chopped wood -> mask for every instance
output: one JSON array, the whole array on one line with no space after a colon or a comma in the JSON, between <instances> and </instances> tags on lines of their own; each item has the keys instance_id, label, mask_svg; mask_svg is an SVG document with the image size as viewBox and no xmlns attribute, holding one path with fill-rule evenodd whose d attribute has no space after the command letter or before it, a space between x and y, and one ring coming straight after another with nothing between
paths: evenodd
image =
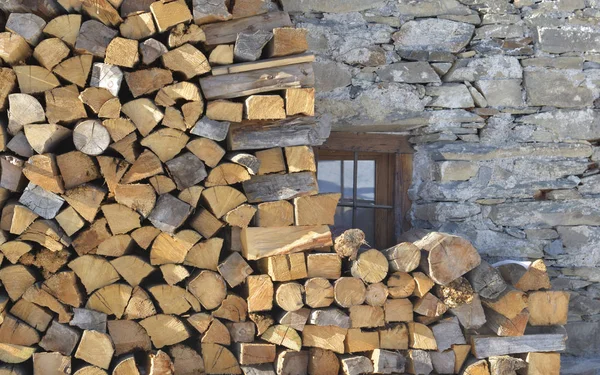
<instances>
[{"instance_id":1,"label":"chopped wood","mask_svg":"<svg viewBox=\"0 0 600 375\"><path fill-rule=\"evenodd\" d=\"M281 308L286 311L296 311L303 307L304 305L303 299L304 289L302 285L298 283L292 282L286 282L288 283L283 283L277 286L275 290L275 301L277 305Z\"/></svg>"},{"instance_id":2,"label":"chopped wood","mask_svg":"<svg viewBox=\"0 0 600 375\"><path fill-rule=\"evenodd\" d=\"M181 23L172 28L169 34L168 43L170 48L178 47L186 43L196 43L205 41L205 36L204 32L200 27L195 24L185 24Z\"/></svg>"},{"instance_id":3,"label":"chopped wood","mask_svg":"<svg viewBox=\"0 0 600 375\"><path fill-rule=\"evenodd\" d=\"M373 373L374 369L373 364L369 358L364 356L352 356L341 359L342 370L344 375L357 375L367 373Z\"/></svg>"},{"instance_id":4,"label":"chopped wood","mask_svg":"<svg viewBox=\"0 0 600 375\"><path fill-rule=\"evenodd\" d=\"M110 135L106 128L102 125L100 121L94 120L87 120L79 123L75 128L73 132L73 141L76 149L88 155L92 155L94 156L102 154L108 147L110 143Z\"/></svg>"},{"instance_id":5,"label":"chopped wood","mask_svg":"<svg viewBox=\"0 0 600 375\"><path fill-rule=\"evenodd\" d=\"M136 350L147 351L152 350L150 338L143 327L137 322L130 320L113 320L108 322L108 331L111 339L114 345L116 357Z\"/></svg>"},{"instance_id":6,"label":"chopped wood","mask_svg":"<svg viewBox=\"0 0 600 375\"><path fill-rule=\"evenodd\" d=\"M537 291L528 294L528 299L527 306L530 314L529 317L529 324L533 326L566 325L567 321L570 296L568 292L560 291Z\"/></svg>"},{"instance_id":7,"label":"chopped wood","mask_svg":"<svg viewBox=\"0 0 600 375\"><path fill-rule=\"evenodd\" d=\"M388 288L385 284L381 283L376 283L368 285L366 292L366 296L365 303L371 306L382 306L384 305L389 294Z\"/></svg>"},{"instance_id":8,"label":"chopped wood","mask_svg":"<svg viewBox=\"0 0 600 375\"><path fill-rule=\"evenodd\" d=\"M471 336L472 353L478 358L486 358L492 356L531 352L551 352L564 350L566 346L565 344L567 337L564 329L560 328L546 333L527 334L523 336L511 337L497 337Z\"/></svg>"},{"instance_id":9,"label":"chopped wood","mask_svg":"<svg viewBox=\"0 0 600 375\"><path fill-rule=\"evenodd\" d=\"M23 62L31 56L32 52L31 48L25 39L20 35L8 32L2 32L0 35L0 58L7 63L11 65L15 65Z\"/></svg>"},{"instance_id":10,"label":"chopped wood","mask_svg":"<svg viewBox=\"0 0 600 375\"><path fill-rule=\"evenodd\" d=\"M432 280L438 284L445 285L461 276L479 265L481 261L479 254L469 241L456 236L436 232L432 232L414 244L427 252L426 257L422 258L422 262L426 262L425 271Z\"/></svg>"},{"instance_id":11,"label":"chopped wood","mask_svg":"<svg viewBox=\"0 0 600 375\"><path fill-rule=\"evenodd\" d=\"M120 256L117 258L112 260L111 263L115 269L123 278L129 284L134 287L139 285L149 274L156 269L148 263L143 258L132 255L127 255L125 256ZM99 250L97 254L105 256L109 254L101 254Z\"/></svg>"},{"instance_id":12,"label":"chopped wood","mask_svg":"<svg viewBox=\"0 0 600 375\"><path fill-rule=\"evenodd\" d=\"M238 322L245 321L247 317L247 303L243 298L233 294L228 294L227 296L218 309L212 313L214 317L225 319L234 322Z\"/></svg>"},{"instance_id":13,"label":"chopped wood","mask_svg":"<svg viewBox=\"0 0 600 375\"><path fill-rule=\"evenodd\" d=\"M292 328L288 326L282 325L275 325L267 329L261 336L262 339L273 344L283 346L289 349L298 351L301 350L302 344L301 338L297 332Z\"/></svg>"},{"instance_id":14,"label":"chopped wood","mask_svg":"<svg viewBox=\"0 0 600 375\"><path fill-rule=\"evenodd\" d=\"M41 187L30 183L23 192L19 200L19 202L30 209L38 215L46 219L53 219L57 214L64 202L64 199L53 193L46 191Z\"/></svg>"},{"instance_id":15,"label":"chopped wood","mask_svg":"<svg viewBox=\"0 0 600 375\"><path fill-rule=\"evenodd\" d=\"M252 365L264 363L271 363L275 361L276 353L276 346L271 344L253 343L241 343L238 348L239 356L239 363L242 365Z\"/></svg>"},{"instance_id":16,"label":"chopped wood","mask_svg":"<svg viewBox=\"0 0 600 375\"><path fill-rule=\"evenodd\" d=\"M390 268L395 271L410 272L416 269L419 265L421 257L420 249L410 242L404 242L392 247L381 251L388 260Z\"/></svg>"},{"instance_id":17,"label":"chopped wood","mask_svg":"<svg viewBox=\"0 0 600 375\"><path fill-rule=\"evenodd\" d=\"M475 294L471 302L462 305L455 308L450 309L451 313L456 316L459 320L462 326L466 329L478 329L486 323L486 315L482 306L481 300L477 294Z\"/></svg>"},{"instance_id":18,"label":"chopped wood","mask_svg":"<svg viewBox=\"0 0 600 375\"><path fill-rule=\"evenodd\" d=\"M32 327L41 332L46 331L54 316L42 308L34 304L23 299L20 299L12 306L9 312L15 317L20 319Z\"/></svg>"},{"instance_id":19,"label":"chopped wood","mask_svg":"<svg viewBox=\"0 0 600 375\"><path fill-rule=\"evenodd\" d=\"M416 285L415 280L411 275L405 272L395 272L388 276L387 285L389 294L391 298L405 298L409 297L413 294Z\"/></svg>"},{"instance_id":20,"label":"chopped wood","mask_svg":"<svg viewBox=\"0 0 600 375\"><path fill-rule=\"evenodd\" d=\"M199 232L202 236L206 238L210 238L214 236L225 224L222 222L206 209L199 207L190 222L190 226Z\"/></svg>"},{"instance_id":21,"label":"chopped wood","mask_svg":"<svg viewBox=\"0 0 600 375\"><path fill-rule=\"evenodd\" d=\"M385 322L411 322L413 318L413 305L410 300L406 299L388 299L385 303L384 307L385 315Z\"/></svg>"},{"instance_id":22,"label":"chopped wood","mask_svg":"<svg viewBox=\"0 0 600 375\"><path fill-rule=\"evenodd\" d=\"M17 81L16 75L12 69L8 68L0 68L0 111L5 111L7 107L8 103L8 97L10 93L14 91Z\"/></svg>"},{"instance_id":23,"label":"chopped wood","mask_svg":"<svg viewBox=\"0 0 600 375\"><path fill-rule=\"evenodd\" d=\"M294 254L276 255L261 259L258 264L260 270L267 273L273 281L288 281L302 279L307 277L307 272L304 253L292 253Z\"/></svg>"},{"instance_id":24,"label":"chopped wood","mask_svg":"<svg viewBox=\"0 0 600 375\"><path fill-rule=\"evenodd\" d=\"M261 228L243 228L241 233L242 239L242 252L245 258L249 260L255 260L270 256L298 252L320 247L332 245L331 232L327 226L306 226L304 227ZM270 238L271 242L265 243L263 238Z\"/></svg>"},{"instance_id":25,"label":"chopped wood","mask_svg":"<svg viewBox=\"0 0 600 375\"><path fill-rule=\"evenodd\" d=\"M90 81L90 86L104 88L110 91L110 93L116 96L118 95L121 85L123 77L123 73L119 67L114 65L107 64L101 63L94 63L92 69Z\"/></svg>"},{"instance_id":26,"label":"chopped wood","mask_svg":"<svg viewBox=\"0 0 600 375\"><path fill-rule=\"evenodd\" d=\"M46 118L44 110L39 101L34 97L30 95L21 93L16 93L8 95L9 112L8 119L8 131L11 135L15 135L22 130L23 130L26 125L35 123L44 122ZM29 142L35 150L36 149L35 144L38 142ZM43 125L35 125L39 127Z\"/></svg>"},{"instance_id":27,"label":"chopped wood","mask_svg":"<svg viewBox=\"0 0 600 375\"><path fill-rule=\"evenodd\" d=\"M129 355L118 359L117 363L114 366L113 375L140 375L136 365L134 355ZM102 375L100 374L91 374L94 375Z\"/></svg>"},{"instance_id":28,"label":"chopped wood","mask_svg":"<svg viewBox=\"0 0 600 375\"><path fill-rule=\"evenodd\" d=\"M0 279L8 295L12 301L17 301L25 292L29 287L35 283L36 279L31 270L27 267L18 263L17 265L11 265L0 269Z\"/></svg>"},{"instance_id":29,"label":"chopped wood","mask_svg":"<svg viewBox=\"0 0 600 375\"><path fill-rule=\"evenodd\" d=\"M421 272L413 272L412 276L415 282L415 287L413 295L417 297L423 297L432 289L435 284L429 277Z\"/></svg>"},{"instance_id":30,"label":"chopped wood","mask_svg":"<svg viewBox=\"0 0 600 375\"><path fill-rule=\"evenodd\" d=\"M54 18L49 21L43 30L44 33L60 39L70 47L74 47L80 30L82 16L79 14L64 14L66 15L61 15Z\"/></svg>"},{"instance_id":31,"label":"chopped wood","mask_svg":"<svg viewBox=\"0 0 600 375\"><path fill-rule=\"evenodd\" d=\"M226 326L217 319L212 319L208 328L204 334L201 340L202 343L211 343L223 345L231 345L231 340L229 332Z\"/></svg>"},{"instance_id":32,"label":"chopped wood","mask_svg":"<svg viewBox=\"0 0 600 375\"><path fill-rule=\"evenodd\" d=\"M49 369L52 374L71 374L71 356L64 356L59 353L54 353L35 353L33 356L34 374L38 374L49 373Z\"/></svg>"},{"instance_id":33,"label":"chopped wood","mask_svg":"<svg viewBox=\"0 0 600 375\"><path fill-rule=\"evenodd\" d=\"M209 56L209 62L211 66L218 65L226 65L233 64L234 54L234 45L224 44L223 45L219 45L215 47Z\"/></svg>"},{"instance_id":34,"label":"chopped wood","mask_svg":"<svg viewBox=\"0 0 600 375\"><path fill-rule=\"evenodd\" d=\"M315 58L313 54L302 54L297 56L266 59L254 62L233 64L231 65L219 67L214 67L211 73L213 76L235 73L247 72L261 69L305 63L313 62Z\"/></svg>"},{"instance_id":35,"label":"chopped wood","mask_svg":"<svg viewBox=\"0 0 600 375\"><path fill-rule=\"evenodd\" d=\"M83 330L92 330L104 333L106 333L107 315L103 313L92 310L85 309L81 308L74 308L73 311L74 315L72 320L69 323L70 326L75 326Z\"/></svg>"},{"instance_id":36,"label":"chopped wood","mask_svg":"<svg viewBox=\"0 0 600 375\"><path fill-rule=\"evenodd\" d=\"M84 330L81 339L74 356L98 367L108 369L114 352L113 344L109 335L95 331Z\"/></svg>"},{"instance_id":37,"label":"chopped wood","mask_svg":"<svg viewBox=\"0 0 600 375\"><path fill-rule=\"evenodd\" d=\"M308 50L308 45L307 38L308 30L306 29L287 27L279 27L273 29L273 38L268 45L266 51L266 55L269 57L277 57L300 54Z\"/></svg>"},{"instance_id":38,"label":"chopped wood","mask_svg":"<svg viewBox=\"0 0 600 375\"><path fill-rule=\"evenodd\" d=\"M169 51L161 55L161 59L164 66L172 71L179 72L184 75L185 79L190 79L196 76L209 72L211 68L205 55L199 50L194 47L190 44L185 44L177 48ZM171 4L179 2L179 0L175 2L169 3ZM213 98L207 97L208 100Z\"/></svg>"},{"instance_id":39,"label":"chopped wood","mask_svg":"<svg viewBox=\"0 0 600 375\"><path fill-rule=\"evenodd\" d=\"M194 23L197 25L207 24L219 21L224 21L232 19L232 15L229 13L227 4L225 0L210 1L208 0L193 0L193 13Z\"/></svg>"},{"instance_id":40,"label":"chopped wood","mask_svg":"<svg viewBox=\"0 0 600 375\"><path fill-rule=\"evenodd\" d=\"M266 30L271 31L274 27L288 26L292 26L291 20L286 12L270 12L270 13L232 20L226 22L209 24L202 27L206 35L206 44L211 45L226 44L235 42L238 33L246 29L250 26L254 26L260 30Z\"/></svg>"},{"instance_id":41,"label":"chopped wood","mask_svg":"<svg viewBox=\"0 0 600 375\"><path fill-rule=\"evenodd\" d=\"M265 92L290 88L313 87L315 80L314 72L310 63L302 63L291 65L274 67L223 75L214 75L205 77L200 79L200 84L207 100L226 99L241 97ZM200 52L196 53L199 65L209 65L205 57ZM207 68L199 68L201 72L192 74L190 78L197 74L202 74L211 70ZM176 49L162 56L164 62L167 54L177 51ZM170 67L173 70L179 70L177 65Z\"/></svg>"},{"instance_id":42,"label":"chopped wood","mask_svg":"<svg viewBox=\"0 0 600 375\"><path fill-rule=\"evenodd\" d=\"M220 345L208 343L204 343L201 345L205 363L205 370L207 374L221 374L225 373L232 374L240 374L242 373L238 362L233 354L226 348Z\"/></svg>"},{"instance_id":43,"label":"chopped wood","mask_svg":"<svg viewBox=\"0 0 600 375\"><path fill-rule=\"evenodd\" d=\"M481 264L466 274L465 276L472 286L474 291L484 298L491 298L489 299L497 298L508 287L503 277L497 269L486 262L482 260Z\"/></svg>"},{"instance_id":44,"label":"chopped wood","mask_svg":"<svg viewBox=\"0 0 600 375\"><path fill-rule=\"evenodd\" d=\"M111 40L117 36L118 32L96 20L89 20L82 23L75 44L75 50L81 54L86 53L102 58L105 56L106 49Z\"/></svg>"},{"instance_id":45,"label":"chopped wood","mask_svg":"<svg viewBox=\"0 0 600 375\"><path fill-rule=\"evenodd\" d=\"M115 27L119 25L122 21L122 20L117 11L111 4L108 0L96 0L92 1L81 1L81 9L92 18L96 19L101 22L107 26Z\"/></svg>"},{"instance_id":46,"label":"chopped wood","mask_svg":"<svg viewBox=\"0 0 600 375\"><path fill-rule=\"evenodd\" d=\"M33 54L34 58L46 69L51 70L62 61L69 56L70 50L62 40L58 38L51 38L44 40L35 47Z\"/></svg>"},{"instance_id":47,"label":"chopped wood","mask_svg":"<svg viewBox=\"0 0 600 375\"><path fill-rule=\"evenodd\" d=\"M560 353L538 353L532 352L527 354L526 358L527 366L526 375L559 375L561 366L560 365Z\"/></svg>"},{"instance_id":48,"label":"chopped wood","mask_svg":"<svg viewBox=\"0 0 600 375\"><path fill-rule=\"evenodd\" d=\"M253 26L238 33L236 39L234 49L234 59L239 62L249 62L258 60L262 54L263 49L266 45L273 37L273 33L269 31L260 29Z\"/></svg>"},{"instance_id":49,"label":"chopped wood","mask_svg":"<svg viewBox=\"0 0 600 375\"><path fill-rule=\"evenodd\" d=\"M68 356L72 354L76 347L80 339L81 333L77 330L66 325L60 324L54 319L39 344L39 346L48 351L55 351Z\"/></svg>"},{"instance_id":50,"label":"chopped wood","mask_svg":"<svg viewBox=\"0 0 600 375\"><path fill-rule=\"evenodd\" d=\"M234 252L221 263L217 266L218 270L221 275L229 285L229 286L233 288L240 284L244 282L249 275L253 273L253 270L248 264L242 257L239 253Z\"/></svg>"},{"instance_id":51,"label":"chopped wood","mask_svg":"<svg viewBox=\"0 0 600 375\"><path fill-rule=\"evenodd\" d=\"M301 172L298 173L275 175L254 176L249 180L243 182L244 191L250 203L256 203L272 201L285 200L307 195L315 195L318 191L315 174L311 172Z\"/></svg>"},{"instance_id":52,"label":"chopped wood","mask_svg":"<svg viewBox=\"0 0 600 375\"><path fill-rule=\"evenodd\" d=\"M485 309L486 326L499 336L523 336L529 320L529 311L525 309L511 320L491 309Z\"/></svg>"},{"instance_id":53,"label":"chopped wood","mask_svg":"<svg viewBox=\"0 0 600 375\"><path fill-rule=\"evenodd\" d=\"M362 352L369 351L373 351L377 349L379 345L379 337L378 332L374 331L364 331L359 328L353 328L348 330L345 341L345 351L348 353Z\"/></svg>"},{"instance_id":54,"label":"chopped wood","mask_svg":"<svg viewBox=\"0 0 600 375\"><path fill-rule=\"evenodd\" d=\"M437 345L435 337L433 333L430 328L425 325L415 322L408 322L409 338L409 344L410 348L414 349L431 350L437 350Z\"/></svg>"},{"instance_id":55,"label":"chopped wood","mask_svg":"<svg viewBox=\"0 0 600 375\"><path fill-rule=\"evenodd\" d=\"M125 80L134 98L155 92L163 87L172 83L173 81L172 73L168 69L151 68L150 69L140 70L125 73Z\"/></svg>"},{"instance_id":56,"label":"chopped wood","mask_svg":"<svg viewBox=\"0 0 600 375\"><path fill-rule=\"evenodd\" d=\"M6 204L2 210L2 219L0 225L2 230L5 230L12 234L21 234L29 227L31 223L38 218L37 214L26 207L18 204ZM23 245L19 243L21 241L14 241L16 248L20 248ZM14 259L7 258L14 264L18 258ZM0 246L2 246L10 242L6 242ZM14 248L10 246L5 249Z\"/></svg>"},{"instance_id":57,"label":"chopped wood","mask_svg":"<svg viewBox=\"0 0 600 375\"><path fill-rule=\"evenodd\" d=\"M158 27L158 32L163 32L180 23L187 22L192 20L192 15L184 0L177 0L167 3L155 2L150 5L150 9L154 17L154 19Z\"/></svg>"},{"instance_id":58,"label":"chopped wood","mask_svg":"<svg viewBox=\"0 0 600 375\"><path fill-rule=\"evenodd\" d=\"M125 19L123 23L119 26L120 34L125 38L137 40L144 39L148 37L153 36L156 32L156 28L153 21L153 17L151 13L147 12L145 13L135 14L130 16Z\"/></svg>"},{"instance_id":59,"label":"chopped wood","mask_svg":"<svg viewBox=\"0 0 600 375\"><path fill-rule=\"evenodd\" d=\"M195 350L187 346L179 344L170 348L169 352L171 357L173 358L173 362L174 368L178 371L182 370L184 374L189 374L200 373L204 372L204 362L202 356Z\"/></svg>"},{"instance_id":60,"label":"chopped wood","mask_svg":"<svg viewBox=\"0 0 600 375\"><path fill-rule=\"evenodd\" d=\"M381 349L404 350L408 349L409 342L408 331L407 326L403 323L389 325L385 328L381 328L378 330L379 334L379 346Z\"/></svg>"},{"instance_id":61,"label":"chopped wood","mask_svg":"<svg viewBox=\"0 0 600 375\"><path fill-rule=\"evenodd\" d=\"M22 363L26 361L31 358L34 353L36 349L34 347L30 347L24 346L5 343L0 343L0 360L6 363L14 364L18 363Z\"/></svg>"},{"instance_id":62,"label":"chopped wood","mask_svg":"<svg viewBox=\"0 0 600 375\"><path fill-rule=\"evenodd\" d=\"M542 259L540 259L528 264L526 268L524 264L516 262L503 262L497 268L505 280L519 290L526 292L536 290L552 288L551 287L545 264Z\"/></svg>"},{"instance_id":63,"label":"chopped wood","mask_svg":"<svg viewBox=\"0 0 600 375\"><path fill-rule=\"evenodd\" d=\"M168 51L167 47L163 44L155 39L151 38L146 40L140 44L140 51L142 56L142 60L143 64L148 65L152 64L155 61Z\"/></svg>"},{"instance_id":64,"label":"chopped wood","mask_svg":"<svg viewBox=\"0 0 600 375\"><path fill-rule=\"evenodd\" d=\"M174 366L169 356L164 352L159 350L155 353L148 353L146 362L145 364L144 373L149 375L172 374L174 373Z\"/></svg>"},{"instance_id":65,"label":"chopped wood","mask_svg":"<svg viewBox=\"0 0 600 375\"><path fill-rule=\"evenodd\" d=\"M130 286L122 284L112 284L101 288L94 292L89 298L85 307L91 309L105 313L108 315L115 315L119 319L123 316L124 311L131 296L132 290Z\"/></svg>"},{"instance_id":66,"label":"chopped wood","mask_svg":"<svg viewBox=\"0 0 600 375\"><path fill-rule=\"evenodd\" d=\"M481 360L479 361L475 361L472 363L467 364L463 372L463 374L468 375L490 375L489 366L487 361L485 360Z\"/></svg>"},{"instance_id":67,"label":"chopped wood","mask_svg":"<svg viewBox=\"0 0 600 375\"><path fill-rule=\"evenodd\" d=\"M5 26L7 30L23 37L30 45L34 46L38 44L42 35L42 31L46 25L46 23L43 18L31 13L10 13Z\"/></svg>"},{"instance_id":68,"label":"chopped wood","mask_svg":"<svg viewBox=\"0 0 600 375\"><path fill-rule=\"evenodd\" d=\"M152 341L153 346L160 349L164 346L176 344L185 340L190 337L189 333L183 322L174 316L171 315L157 314L144 319L138 323L146 330Z\"/></svg>"},{"instance_id":69,"label":"chopped wood","mask_svg":"<svg viewBox=\"0 0 600 375\"><path fill-rule=\"evenodd\" d=\"M200 302L205 309L212 310L218 307L226 297L226 287L225 280L218 274L214 272L206 270L203 270L189 280L187 284L189 290Z\"/></svg>"},{"instance_id":70,"label":"chopped wood","mask_svg":"<svg viewBox=\"0 0 600 375\"><path fill-rule=\"evenodd\" d=\"M341 260L336 254L307 254L307 277L323 277L329 279L336 279L340 278L342 265Z\"/></svg>"},{"instance_id":71,"label":"chopped wood","mask_svg":"<svg viewBox=\"0 0 600 375\"><path fill-rule=\"evenodd\" d=\"M259 151L256 152L256 157L259 161L260 165L259 164L258 175L263 175L273 173L278 173L286 171L286 167L282 149L278 147Z\"/></svg>"},{"instance_id":72,"label":"chopped wood","mask_svg":"<svg viewBox=\"0 0 600 375\"><path fill-rule=\"evenodd\" d=\"M527 307L527 295L524 293L515 289L509 289L495 299L482 299L483 305L493 310L509 319L512 319L518 315L523 309Z\"/></svg>"},{"instance_id":73,"label":"chopped wood","mask_svg":"<svg viewBox=\"0 0 600 375\"><path fill-rule=\"evenodd\" d=\"M154 190L151 185L143 184L134 184L124 185L118 184L115 189L115 200L119 203L128 207L136 211L144 217L148 217L155 205L156 201Z\"/></svg>"},{"instance_id":74,"label":"chopped wood","mask_svg":"<svg viewBox=\"0 0 600 375\"><path fill-rule=\"evenodd\" d=\"M246 289L248 308L248 312L268 311L272 310L274 293L273 284L270 277L266 275L249 275L246 280Z\"/></svg>"},{"instance_id":75,"label":"chopped wood","mask_svg":"<svg viewBox=\"0 0 600 375\"><path fill-rule=\"evenodd\" d=\"M335 301L339 306L347 308L355 305L359 305L363 303L366 297L366 289L364 283L359 278L351 277L342 277L337 279L334 284L334 297Z\"/></svg>"},{"instance_id":76,"label":"chopped wood","mask_svg":"<svg viewBox=\"0 0 600 375\"><path fill-rule=\"evenodd\" d=\"M353 262L351 270L352 275L361 279L366 283L376 283L382 281L387 276L388 266L388 262L385 256L378 250L375 249L371 249L360 254L357 260Z\"/></svg>"},{"instance_id":77,"label":"chopped wood","mask_svg":"<svg viewBox=\"0 0 600 375\"><path fill-rule=\"evenodd\" d=\"M345 352L344 342L348 329L335 326L326 326L306 325L302 332L302 338L303 346L320 348L332 351L341 354Z\"/></svg>"},{"instance_id":78,"label":"chopped wood","mask_svg":"<svg viewBox=\"0 0 600 375\"><path fill-rule=\"evenodd\" d=\"M106 54L104 60L106 64L111 64L128 68L132 68L139 62L138 43L136 40L116 37L109 43L106 49ZM134 95L135 98L140 95Z\"/></svg>"},{"instance_id":79,"label":"chopped wood","mask_svg":"<svg viewBox=\"0 0 600 375\"><path fill-rule=\"evenodd\" d=\"M6 314L3 322L0 326L0 342L16 345L31 346L37 344L40 340L40 335L34 328L24 323L10 315Z\"/></svg>"},{"instance_id":80,"label":"chopped wood","mask_svg":"<svg viewBox=\"0 0 600 375\"><path fill-rule=\"evenodd\" d=\"M124 315L125 319L143 319L147 317L155 315L157 313L152 301L147 293L143 289L139 287L134 287L131 297L127 305Z\"/></svg>"},{"instance_id":81,"label":"chopped wood","mask_svg":"<svg viewBox=\"0 0 600 375\"><path fill-rule=\"evenodd\" d=\"M53 72L60 77L80 87L84 87L86 83L92 67L93 55L81 55L66 59L54 67Z\"/></svg>"},{"instance_id":82,"label":"chopped wood","mask_svg":"<svg viewBox=\"0 0 600 375\"><path fill-rule=\"evenodd\" d=\"M165 163L169 172L174 180L179 190L183 190L197 184L202 181L208 176L202 161L189 151L177 157L172 159ZM205 189L202 194L203 197L211 195L206 191L210 189ZM222 207L229 207L228 211L233 208L226 204L222 204ZM227 212L224 212L220 215L218 215L219 218ZM222 197L231 196L231 194L227 194Z\"/></svg>"},{"instance_id":83,"label":"chopped wood","mask_svg":"<svg viewBox=\"0 0 600 375\"><path fill-rule=\"evenodd\" d=\"M422 350L408 350L406 370L409 374L430 374L433 370L433 366L429 352Z\"/></svg>"}]
</instances>

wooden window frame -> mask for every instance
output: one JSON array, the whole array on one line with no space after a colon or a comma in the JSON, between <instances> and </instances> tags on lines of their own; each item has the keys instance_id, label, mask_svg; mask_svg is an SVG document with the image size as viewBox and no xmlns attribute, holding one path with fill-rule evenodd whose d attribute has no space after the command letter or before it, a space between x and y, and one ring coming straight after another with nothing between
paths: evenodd
<instances>
[{"instance_id":1,"label":"wooden window frame","mask_svg":"<svg viewBox=\"0 0 600 375\"><path fill-rule=\"evenodd\" d=\"M388 244L399 243L402 233L410 229L410 222L407 218L411 203L407 193L412 180L413 150L406 136L387 134L359 133L348 132L333 132L324 145L315 147L315 155L317 160L359 160L364 159L375 160L376 169L375 174L375 206L391 206L391 209L375 209L375 238L384 238ZM391 221L394 223L393 227L383 224ZM359 153L358 158L355 153Z\"/></svg>"}]
</instances>

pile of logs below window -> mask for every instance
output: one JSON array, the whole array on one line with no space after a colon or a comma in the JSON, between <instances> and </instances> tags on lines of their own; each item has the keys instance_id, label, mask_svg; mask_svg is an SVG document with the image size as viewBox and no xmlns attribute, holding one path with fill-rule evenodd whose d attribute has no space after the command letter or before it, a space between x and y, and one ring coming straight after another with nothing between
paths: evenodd
<instances>
[{"instance_id":1,"label":"pile of logs below window","mask_svg":"<svg viewBox=\"0 0 600 375\"><path fill-rule=\"evenodd\" d=\"M313 146L322 144L330 134L327 120L314 117L314 77L305 30L293 28L289 16L269 0L92 0L0 1L0 45L0 375L192 375L196 374L299 375L390 373L444 373L558 375L560 350L564 349L566 335L558 328L542 328L566 323L568 294L537 290L550 288L543 262L527 266L511 263L494 268L482 262L475 249L462 238L436 233L381 251L367 248L361 231L351 230L334 240L330 231L340 194L318 194Z\"/></svg>"}]
</instances>

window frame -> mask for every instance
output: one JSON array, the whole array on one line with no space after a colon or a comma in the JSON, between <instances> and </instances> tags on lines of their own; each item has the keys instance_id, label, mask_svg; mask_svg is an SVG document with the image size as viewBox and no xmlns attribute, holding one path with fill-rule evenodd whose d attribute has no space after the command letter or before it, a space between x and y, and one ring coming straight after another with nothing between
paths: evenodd
<instances>
[{"instance_id":1,"label":"window frame","mask_svg":"<svg viewBox=\"0 0 600 375\"><path fill-rule=\"evenodd\" d=\"M382 134L347 132L333 132L323 145L314 147L317 164L319 160L354 160L354 179L357 179L357 161L362 159L375 160L376 169L375 174L375 205L358 205L356 198L356 184L354 184L353 205L337 205L353 208L353 222L355 222L356 209L363 207L375 208L375 238L384 238L387 244L399 243L401 234L410 228L410 221L406 218L411 204L408 194L408 190L412 180L412 162L414 150L408 141L408 137L395 134ZM386 222L393 225L385 225Z\"/></svg>"}]
</instances>

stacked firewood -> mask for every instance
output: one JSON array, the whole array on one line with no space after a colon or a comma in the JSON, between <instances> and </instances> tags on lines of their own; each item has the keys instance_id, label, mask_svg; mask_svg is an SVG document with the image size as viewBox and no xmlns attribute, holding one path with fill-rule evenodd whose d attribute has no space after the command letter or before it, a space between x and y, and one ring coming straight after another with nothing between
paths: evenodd
<instances>
[{"instance_id":1,"label":"stacked firewood","mask_svg":"<svg viewBox=\"0 0 600 375\"><path fill-rule=\"evenodd\" d=\"M558 351L564 347L564 333L523 334L528 321L532 326L564 324L568 296L558 292L526 292L550 287L542 262L529 267L509 263L496 269L482 263L474 248L461 238L437 233L382 251L365 249L363 233L352 230L333 241L330 229L340 194L318 194L313 146L322 144L330 133L326 119L314 117L314 78L305 30L293 28L289 16L267 0L194 0L191 8L185 1L97 0L57 0L64 9L55 14L48 8L9 13L0 36L0 203L0 374L155 375L182 374L285 374L436 373L505 374L528 363L528 374L555 374L557 354L532 353L523 360L503 354ZM470 364L469 351L477 358L490 358Z\"/></svg>"}]
</instances>

